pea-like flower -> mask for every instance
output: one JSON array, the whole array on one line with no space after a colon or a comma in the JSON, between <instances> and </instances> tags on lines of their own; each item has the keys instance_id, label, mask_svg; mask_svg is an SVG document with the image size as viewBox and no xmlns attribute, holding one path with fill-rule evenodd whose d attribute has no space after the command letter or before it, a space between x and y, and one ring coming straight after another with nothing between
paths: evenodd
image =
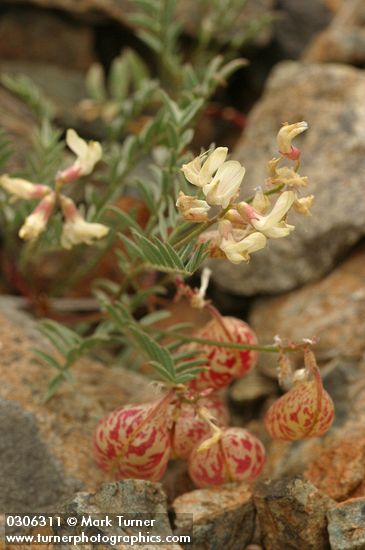
<instances>
[{"instance_id":1,"label":"pea-like flower","mask_svg":"<svg viewBox=\"0 0 365 550\"><path fill-rule=\"evenodd\" d=\"M308 129L308 123L304 121L292 124L285 123L279 131L277 135L277 141L279 152L284 156L292 160L297 160L300 156L300 150L292 145L292 141L295 137Z\"/></svg>"},{"instance_id":2,"label":"pea-like flower","mask_svg":"<svg viewBox=\"0 0 365 550\"><path fill-rule=\"evenodd\" d=\"M259 250L266 246L267 239L261 232L253 232L237 242L232 238L223 238L220 244L220 248L225 254L228 260L235 264L239 264L243 261L248 262L250 259L250 254Z\"/></svg>"},{"instance_id":3,"label":"pea-like flower","mask_svg":"<svg viewBox=\"0 0 365 550\"><path fill-rule=\"evenodd\" d=\"M90 223L85 220L72 200L67 197L61 195L60 198L62 211L65 217L65 221L61 237L61 245L63 248L70 249L74 246L83 243L89 245L93 244L95 240L101 239L108 234L109 228L103 224L97 223Z\"/></svg>"},{"instance_id":4,"label":"pea-like flower","mask_svg":"<svg viewBox=\"0 0 365 550\"><path fill-rule=\"evenodd\" d=\"M224 163L228 153L228 147L218 147L206 157L206 153L195 158L190 163L182 165L182 170L187 180L192 184L201 188L205 185L209 183L212 177L222 164Z\"/></svg>"},{"instance_id":5,"label":"pea-like flower","mask_svg":"<svg viewBox=\"0 0 365 550\"><path fill-rule=\"evenodd\" d=\"M208 218L208 212L210 209L210 207L206 201L197 198L193 196L186 195L182 192L180 192L176 205L180 211L184 219L195 222L205 222Z\"/></svg>"},{"instance_id":6,"label":"pea-like flower","mask_svg":"<svg viewBox=\"0 0 365 550\"><path fill-rule=\"evenodd\" d=\"M227 161L220 166L211 182L203 186L203 191L209 204L217 206L221 206L226 209L230 203L238 194L245 172L245 168L237 161Z\"/></svg>"},{"instance_id":7,"label":"pea-like flower","mask_svg":"<svg viewBox=\"0 0 365 550\"><path fill-rule=\"evenodd\" d=\"M51 189L45 185L32 183L24 179L20 178L14 178L5 174L0 177L0 186L4 188L13 198L17 198L29 200L32 199L43 198L47 194L51 192Z\"/></svg>"},{"instance_id":8,"label":"pea-like flower","mask_svg":"<svg viewBox=\"0 0 365 550\"><path fill-rule=\"evenodd\" d=\"M56 194L53 192L44 197L30 215L26 219L19 231L20 238L27 240L36 240L45 229L48 221L53 211L56 199Z\"/></svg>"},{"instance_id":9,"label":"pea-like flower","mask_svg":"<svg viewBox=\"0 0 365 550\"><path fill-rule=\"evenodd\" d=\"M242 202L237 205L237 209L242 216L247 218L249 222L255 229L263 234L268 238L281 238L287 236L295 227L286 223L283 218L284 218L291 207L296 197L295 193L291 191L287 191L281 194L270 213L265 216L260 215L252 206L244 202Z\"/></svg>"},{"instance_id":10,"label":"pea-like flower","mask_svg":"<svg viewBox=\"0 0 365 550\"><path fill-rule=\"evenodd\" d=\"M59 174L59 180L65 183L69 183L77 179L82 176L89 175L93 170L96 164L102 158L102 148L99 142L93 141L86 142L86 141L79 137L75 130L69 128L66 135L66 142L69 148L74 152L77 157L72 166L66 169Z\"/></svg>"}]
</instances>

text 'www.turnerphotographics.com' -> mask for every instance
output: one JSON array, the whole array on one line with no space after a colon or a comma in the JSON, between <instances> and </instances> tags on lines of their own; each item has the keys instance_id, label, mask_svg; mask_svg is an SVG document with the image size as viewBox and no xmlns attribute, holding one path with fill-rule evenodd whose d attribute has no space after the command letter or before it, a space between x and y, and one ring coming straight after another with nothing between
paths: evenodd
<instances>
[{"instance_id":1,"label":"text 'www.turnerphotographics.com'","mask_svg":"<svg viewBox=\"0 0 365 550\"><path fill-rule=\"evenodd\" d=\"M169 517L165 514L103 514L82 514L78 513L66 514L6 514L4 539L7 545L60 544L70 544L75 546L81 544L105 544L110 545L121 544L133 546L146 545L162 545L189 544L193 543L192 530L193 518L191 514L179 514L174 519L174 529L172 529Z\"/></svg>"}]
</instances>

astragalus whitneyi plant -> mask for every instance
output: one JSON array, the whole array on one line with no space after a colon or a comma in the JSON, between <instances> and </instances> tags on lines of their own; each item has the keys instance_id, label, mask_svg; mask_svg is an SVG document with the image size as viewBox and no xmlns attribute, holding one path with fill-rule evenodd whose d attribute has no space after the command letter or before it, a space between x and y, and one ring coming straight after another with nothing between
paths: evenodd
<instances>
[{"instance_id":1,"label":"astragalus whitneyi plant","mask_svg":"<svg viewBox=\"0 0 365 550\"><path fill-rule=\"evenodd\" d=\"M259 253L272 239L289 238L295 227L289 222L292 210L308 216L314 197L304 193L308 179L300 174L300 152L293 140L308 128L305 121L284 123L277 133L277 156L268 162L267 178L253 196L245 196L245 168L229 154L228 148L221 143L194 157L189 150L197 120L213 93L244 62L215 57L206 63L208 38L201 37L198 58L206 61L196 68L182 60L178 50L178 26L170 24L172 2L155 1L149 6L144 18L134 15L134 21L141 23L140 35L156 54L161 68L157 78L152 78L140 57L125 51L115 62L107 79L99 66L94 66L87 77L90 96L78 106L83 117L100 120L105 138L103 144L83 138L69 128L64 139L56 127L51 109L37 89L28 80L7 78L5 84L27 102L33 110L39 126L32 151L22 173L1 172L0 181L6 262L20 287L30 294L32 270L51 254L63 254L64 261L54 293L59 295L71 288L112 250L117 276L96 279L92 288L99 305L91 320L82 319L78 331L50 319L42 321L42 329L59 353L55 356L44 350L38 350L38 356L56 371L47 395L50 399L64 381L73 381L72 366L78 357L89 350L112 350L113 360L139 370L147 361L160 383L160 395L149 403L135 404L112 411L96 425L93 445L97 464L116 479L132 477L156 481L162 478L171 457L186 459L191 477L199 488L234 481L250 483L261 473L265 462L265 449L256 436L241 428L229 427L229 414L216 392L250 372L257 364L259 353L278 353L279 381L288 392L269 408L264 424L272 438L291 440L321 435L331 426L334 405L323 387L309 340L287 343L277 338L272 344L261 345L250 327L241 319L221 315L206 296L210 272L202 266L207 257L236 264L249 261L252 254ZM168 294L210 314L211 320L198 330L183 323L166 322L171 313L164 305ZM292 373L288 357L293 350L304 352L304 368ZM6 135L0 135L0 161L5 161L9 151ZM202 269L200 289L191 288L189 278ZM161 21L158 31L147 17ZM14 256L19 255L19 264L14 265ZM135 2L143 10L145 3ZM130 209L123 207L127 198Z\"/></svg>"}]
</instances>

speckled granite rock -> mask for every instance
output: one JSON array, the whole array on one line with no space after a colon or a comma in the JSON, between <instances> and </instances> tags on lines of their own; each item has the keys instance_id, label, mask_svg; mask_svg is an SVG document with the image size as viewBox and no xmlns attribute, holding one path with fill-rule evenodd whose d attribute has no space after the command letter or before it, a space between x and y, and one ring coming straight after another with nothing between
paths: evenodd
<instances>
[{"instance_id":1,"label":"speckled granite rock","mask_svg":"<svg viewBox=\"0 0 365 550\"><path fill-rule=\"evenodd\" d=\"M349 500L340 504L328 512L328 529L330 540L331 550L363 550L365 547L365 498L358 498Z\"/></svg>"},{"instance_id":2,"label":"speckled granite rock","mask_svg":"<svg viewBox=\"0 0 365 550\"><path fill-rule=\"evenodd\" d=\"M273 70L262 98L251 112L247 129L233 156L246 166L245 183L242 190L243 198L251 195L254 188L265 183L267 161L276 154L276 134L283 120L291 122L305 120L309 122L309 130L300 136L297 143L303 152L301 174L309 176L308 192L316 195L311 218L291 214L288 220L296 226L296 230L288 237L271 241L266 249L253 255L250 263L234 266L225 260L212 262L215 280L224 289L235 294L247 295L283 292L318 278L330 270L338 258L349 250L365 233L364 173L365 169L365 71L345 66L332 64L325 65L296 62L282 62Z\"/></svg>"},{"instance_id":3,"label":"speckled granite rock","mask_svg":"<svg viewBox=\"0 0 365 550\"><path fill-rule=\"evenodd\" d=\"M258 516L263 543L266 550L329 550L326 513L330 509L335 505L334 501L323 495L311 484L299 478L291 478L270 482L262 482L256 488L254 494L254 501Z\"/></svg>"},{"instance_id":4,"label":"speckled granite rock","mask_svg":"<svg viewBox=\"0 0 365 550\"><path fill-rule=\"evenodd\" d=\"M255 514L251 492L245 485L231 484L223 487L195 490L180 496L173 502L173 507L176 514L194 514L193 539L193 545L186 546L192 550L213 550L220 548L227 550L240 550L252 541L255 523ZM177 532L184 533L185 527L184 516L178 516L176 522Z\"/></svg>"}]
</instances>

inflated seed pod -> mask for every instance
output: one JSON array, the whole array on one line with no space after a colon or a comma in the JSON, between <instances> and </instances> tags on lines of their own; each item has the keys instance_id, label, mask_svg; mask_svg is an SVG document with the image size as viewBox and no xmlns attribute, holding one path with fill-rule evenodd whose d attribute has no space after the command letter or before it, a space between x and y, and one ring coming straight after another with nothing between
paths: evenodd
<instances>
[{"instance_id":1,"label":"inflated seed pod","mask_svg":"<svg viewBox=\"0 0 365 550\"><path fill-rule=\"evenodd\" d=\"M252 482L262 471L265 461L265 452L262 443L254 436L245 429L232 427L234 428L222 428L220 437L201 451L201 443L194 448L190 455L188 463L189 475L197 486L201 488L217 485L230 482Z\"/></svg>"},{"instance_id":2,"label":"inflated seed pod","mask_svg":"<svg viewBox=\"0 0 365 550\"><path fill-rule=\"evenodd\" d=\"M100 421L94 436L94 451L96 461L100 468L107 472L117 479L134 478L155 481L159 481L165 472L171 451L171 425L169 411L170 397L166 396L160 400L154 403L125 407L115 410Z\"/></svg>"},{"instance_id":3,"label":"inflated seed pod","mask_svg":"<svg viewBox=\"0 0 365 550\"><path fill-rule=\"evenodd\" d=\"M324 390L318 367L317 367L313 353L308 351L305 355L305 372L307 379L300 380L296 381L291 389L274 403L268 410L265 417L265 425L268 432L273 439L288 440L295 440L323 435L330 427L334 418L334 405L328 393Z\"/></svg>"},{"instance_id":4,"label":"inflated seed pod","mask_svg":"<svg viewBox=\"0 0 365 550\"><path fill-rule=\"evenodd\" d=\"M198 374L197 378L190 383L191 387L199 391L209 388L218 389L227 385L235 379L240 378L250 371L257 363L258 353L253 350L236 350L229 348L190 343L185 349L197 349L201 352L204 351L208 360L208 369ZM251 328L243 321L234 317L226 316L221 316L218 319L214 318L210 321L200 330L195 334L199 338L221 342L225 342L247 344L257 344L257 339L255 334Z\"/></svg>"},{"instance_id":5,"label":"inflated seed pod","mask_svg":"<svg viewBox=\"0 0 365 550\"><path fill-rule=\"evenodd\" d=\"M172 435L172 448L174 456L187 459L195 445L200 441L209 437L211 430L208 423L199 415L199 408L203 408L218 426L227 426L229 419L229 412L224 404L218 396L212 396L200 399L197 403L182 403L176 410L176 420L174 424Z\"/></svg>"}]
</instances>

